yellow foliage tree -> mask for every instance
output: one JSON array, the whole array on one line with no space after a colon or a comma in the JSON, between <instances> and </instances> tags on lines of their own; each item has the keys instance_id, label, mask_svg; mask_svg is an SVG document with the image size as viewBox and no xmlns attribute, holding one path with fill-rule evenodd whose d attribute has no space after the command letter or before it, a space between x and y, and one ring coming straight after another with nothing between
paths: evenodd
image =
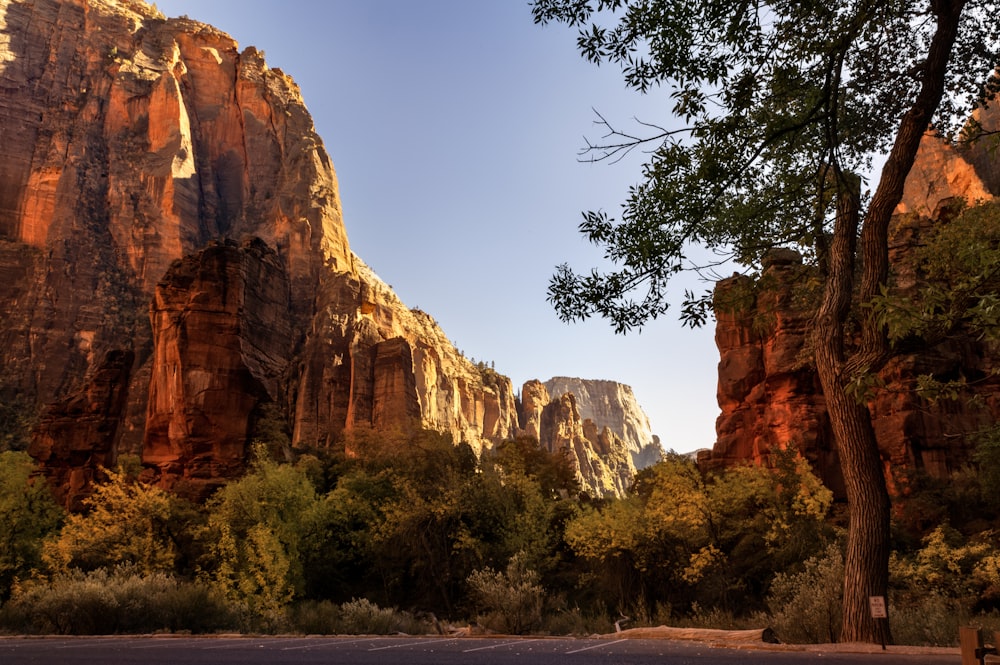
<instances>
[{"instance_id":1,"label":"yellow foliage tree","mask_svg":"<svg viewBox=\"0 0 1000 665\"><path fill-rule=\"evenodd\" d=\"M776 453L776 470L753 466L740 467L704 477L690 459L670 455L666 460L640 472L628 497L585 510L567 525L565 539L577 555L592 563L592 575L616 594L619 611L654 613L657 604L681 605L690 603L731 605L735 599L760 595L769 577L789 563L804 560L823 545L823 521L833 497L796 454Z\"/></svg>"},{"instance_id":2,"label":"yellow foliage tree","mask_svg":"<svg viewBox=\"0 0 1000 665\"><path fill-rule=\"evenodd\" d=\"M243 609L245 627L249 629L273 629L279 626L282 611L304 584L301 551L306 528L321 503L305 469L287 464L280 464L268 458L265 446L256 445L250 474L221 488L209 503L208 531L209 551L212 556L212 568L203 574L212 584Z\"/></svg>"},{"instance_id":3,"label":"yellow foliage tree","mask_svg":"<svg viewBox=\"0 0 1000 665\"><path fill-rule=\"evenodd\" d=\"M50 570L56 573L64 573L72 569L91 570L119 565L130 565L143 574L174 571L178 551L168 529L172 511L172 501L169 495L160 488L141 483L124 472L106 471L108 480L96 485L94 493L85 500L86 513L70 515L58 535L45 541L43 548L43 557Z\"/></svg>"}]
</instances>

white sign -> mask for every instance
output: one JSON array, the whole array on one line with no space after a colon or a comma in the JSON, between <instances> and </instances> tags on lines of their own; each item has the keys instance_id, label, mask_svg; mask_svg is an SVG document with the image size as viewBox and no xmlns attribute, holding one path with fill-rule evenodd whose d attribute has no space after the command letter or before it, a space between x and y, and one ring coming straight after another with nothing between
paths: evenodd
<instances>
[{"instance_id":1,"label":"white sign","mask_svg":"<svg viewBox=\"0 0 1000 665\"><path fill-rule=\"evenodd\" d=\"M886 598L883 596L870 596L869 601L870 609L872 618L881 619L887 618Z\"/></svg>"}]
</instances>

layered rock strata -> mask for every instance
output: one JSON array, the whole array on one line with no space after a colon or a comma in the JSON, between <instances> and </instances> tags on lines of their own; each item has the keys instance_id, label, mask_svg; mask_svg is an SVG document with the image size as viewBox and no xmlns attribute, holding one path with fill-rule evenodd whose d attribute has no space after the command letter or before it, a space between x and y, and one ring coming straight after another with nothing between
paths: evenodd
<instances>
[{"instance_id":1,"label":"layered rock strata","mask_svg":"<svg viewBox=\"0 0 1000 665\"><path fill-rule=\"evenodd\" d=\"M240 470L262 405L275 404L294 446L329 445L350 426L396 427L405 422L442 429L478 447L513 433L516 415L510 382L486 385L478 369L459 354L429 316L409 310L351 253L342 221L335 173L292 79L269 67L255 48L240 51L233 39L212 27L187 19L167 19L145 3L107 0L0 1L0 244L4 388L37 404L42 416L30 449L43 462L67 503L74 503L99 465L112 464L121 452L141 454L150 476L199 496ZM107 399L94 397L96 386L107 386L108 360L120 368ZM100 426L63 427L67 414L84 414Z\"/></svg>"},{"instance_id":2,"label":"layered rock strata","mask_svg":"<svg viewBox=\"0 0 1000 665\"><path fill-rule=\"evenodd\" d=\"M573 394L581 417L606 427L625 443L635 468L642 469L659 461L662 455L662 448L658 437L652 433L648 417L639 404L630 386L609 380L592 380L568 377L554 377L545 382L545 387L550 395Z\"/></svg>"},{"instance_id":3,"label":"layered rock strata","mask_svg":"<svg viewBox=\"0 0 1000 665\"><path fill-rule=\"evenodd\" d=\"M510 379L471 363L456 350L429 314L408 307L350 250L342 219L336 175L293 80L221 31L186 18L170 19L137 0L0 0L0 335L0 393L34 405L39 415L28 450L40 461L65 505L79 507L93 479L125 453L141 456L147 479L191 498L203 498L221 483L243 472L251 440L279 432L281 441L294 448L333 447L353 428L395 431L422 426L446 432L480 450L521 431ZM631 472L621 441L586 421L559 395L572 432L548 419L549 447L570 446L577 452L584 484L595 493L622 492Z\"/></svg>"}]
</instances>

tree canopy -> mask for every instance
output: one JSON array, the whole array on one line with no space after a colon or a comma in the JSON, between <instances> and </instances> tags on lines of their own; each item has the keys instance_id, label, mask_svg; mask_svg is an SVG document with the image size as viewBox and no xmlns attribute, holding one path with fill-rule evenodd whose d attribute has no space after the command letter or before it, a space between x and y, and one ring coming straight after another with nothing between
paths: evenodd
<instances>
[{"instance_id":1,"label":"tree canopy","mask_svg":"<svg viewBox=\"0 0 1000 665\"><path fill-rule=\"evenodd\" d=\"M996 2L911 2L863 0L828 2L765 2L742 0L712 0L694 3L663 0L537 0L532 7L536 23L563 22L579 29L577 44L582 55L596 64L620 65L627 85L643 92L667 93L673 101L672 119L643 119L636 131L628 131L602 119L608 134L587 149L588 159L612 160L636 148L650 151L639 182L631 188L617 220L603 210L586 212L580 230L616 267L581 275L568 265L559 266L548 293L562 319L577 320L596 314L607 317L620 333L666 312L668 278L693 265L685 258L692 244L714 249L746 266L757 265L765 251L775 246L797 246L823 265L835 212L836 192L846 186L845 174L868 175L894 144L902 117L910 110L928 79L929 60L941 11L958 13L953 45L938 76L946 93L923 124L953 137L975 105L996 87L997 37ZM704 322L708 300L690 301L683 314L687 323ZM870 207L875 180L867 179L861 205Z\"/></svg>"}]
</instances>

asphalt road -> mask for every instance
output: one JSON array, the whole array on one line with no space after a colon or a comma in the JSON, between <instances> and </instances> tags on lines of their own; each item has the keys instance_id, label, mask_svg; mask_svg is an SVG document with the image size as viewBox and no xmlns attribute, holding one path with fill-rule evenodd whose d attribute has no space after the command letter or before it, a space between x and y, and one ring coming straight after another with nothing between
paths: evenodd
<instances>
[{"instance_id":1,"label":"asphalt road","mask_svg":"<svg viewBox=\"0 0 1000 665\"><path fill-rule=\"evenodd\" d=\"M187 664L236 665L328 664L345 665L401 664L406 665L493 664L544 665L701 665L739 663L747 665L797 665L804 664L855 665L874 663L881 665L954 664L960 661L957 652L910 654L894 652L850 653L819 649L807 651L776 650L769 648L722 648L702 643L643 639L585 638L581 639L558 638L312 637L162 637L12 638L0 638L0 665L50 664L67 665L183 665Z\"/></svg>"}]
</instances>

